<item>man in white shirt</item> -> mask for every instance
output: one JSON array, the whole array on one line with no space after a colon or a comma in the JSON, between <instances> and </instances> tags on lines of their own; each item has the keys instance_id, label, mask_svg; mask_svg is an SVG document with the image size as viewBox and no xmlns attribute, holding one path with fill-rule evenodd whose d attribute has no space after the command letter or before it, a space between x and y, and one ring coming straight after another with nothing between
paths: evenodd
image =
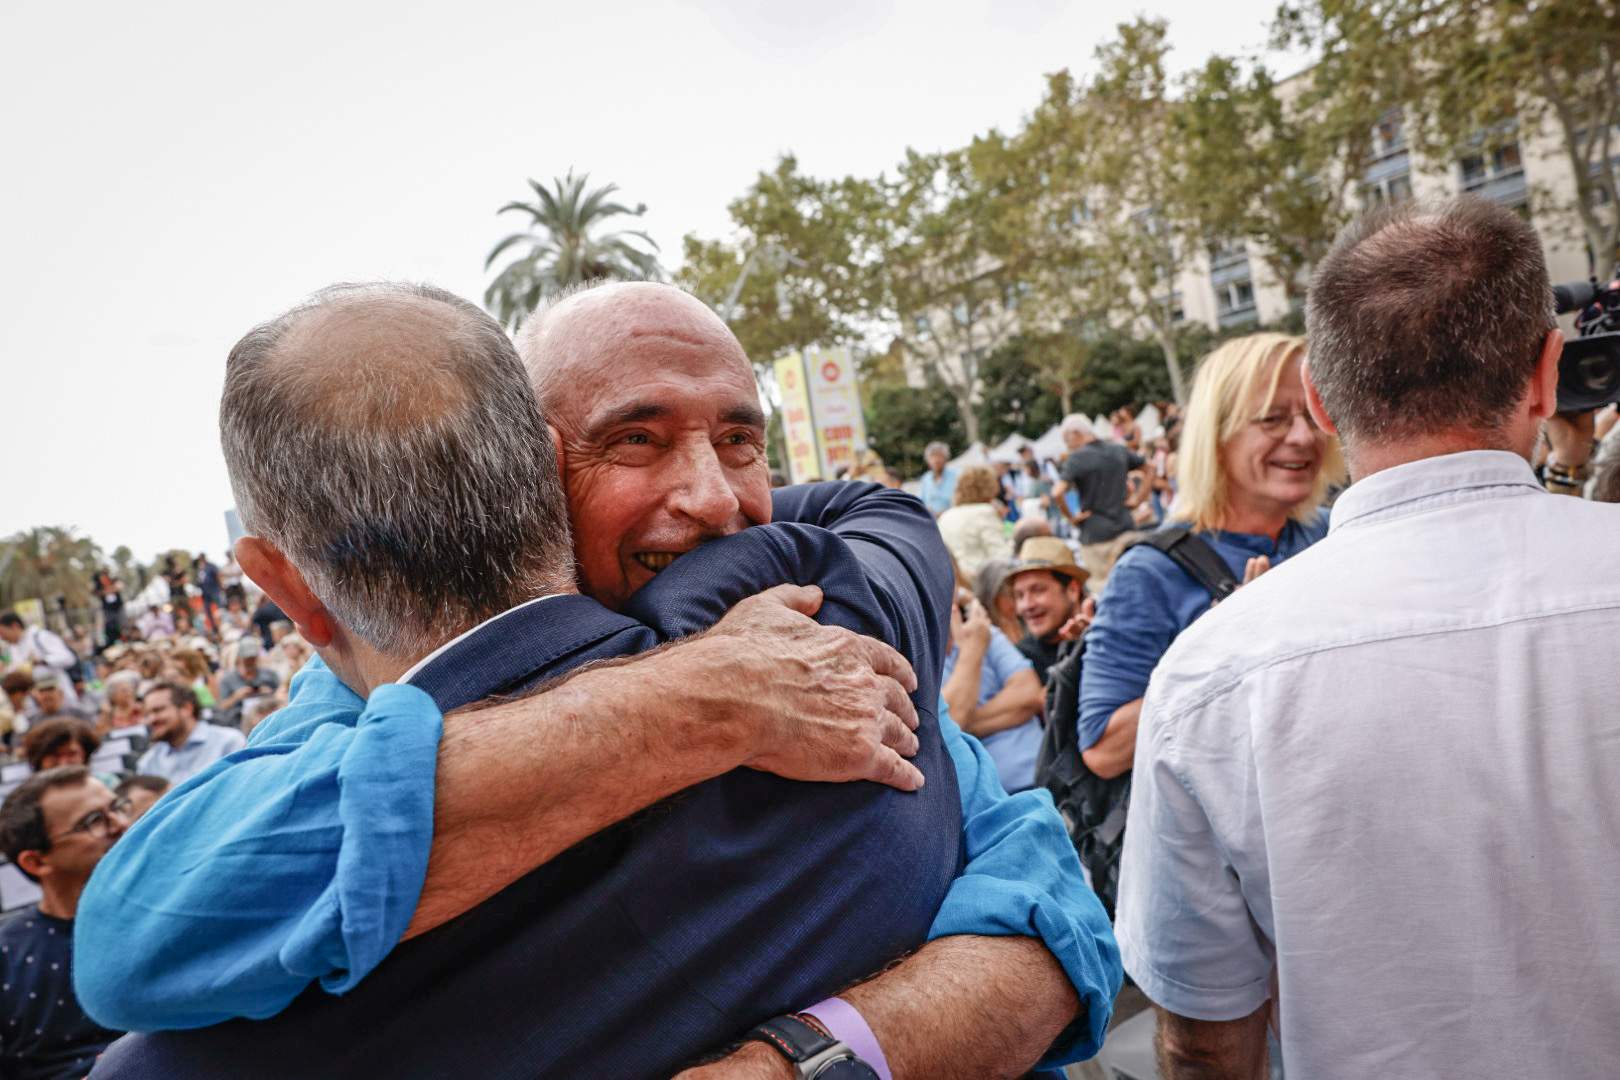
<instances>
[{"instance_id":1,"label":"man in white shirt","mask_svg":"<svg viewBox=\"0 0 1620 1080\"><path fill-rule=\"evenodd\" d=\"M78 699L72 684L71 671L77 666L78 658L58 634L41 627L29 626L14 612L0 613L0 639L5 642L12 667L29 666L36 681L46 670L62 676L63 695L68 705L77 705Z\"/></svg>"},{"instance_id":2,"label":"man in white shirt","mask_svg":"<svg viewBox=\"0 0 1620 1080\"><path fill-rule=\"evenodd\" d=\"M162 777L177 785L221 758L243 747L246 741L242 732L234 728L198 722L196 697L189 687L177 682L159 682L149 687L141 698L153 743L137 761L137 774Z\"/></svg>"},{"instance_id":3,"label":"man in white shirt","mask_svg":"<svg viewBox=\"0 0 1620 1080\"><path fill-rule=\"evenodd\" d=\"M1313 419L1341 436L1355 483L1336 503L1329 537L1238 593L1181 635L1153 675L1138 738L1117 925L1126 969L1160 1009L1161 1071L1167 1077L1262 1076L1268 1020L1277 1026L1288 1074L1315 1078L1528 1076L1572 1078L1620 1076L1620 819L1613 788L1620 718L1606 645L1620 638L1620 511L1543 492L1527 461L1544 420L1556 445L1576 428L1554 414L1560 345L1538 238L1515 214L1487 202L1465 199L1375 214L1351 226L1320 266L1310 288L1308 398Z\"/></svg>"}]
</instances>

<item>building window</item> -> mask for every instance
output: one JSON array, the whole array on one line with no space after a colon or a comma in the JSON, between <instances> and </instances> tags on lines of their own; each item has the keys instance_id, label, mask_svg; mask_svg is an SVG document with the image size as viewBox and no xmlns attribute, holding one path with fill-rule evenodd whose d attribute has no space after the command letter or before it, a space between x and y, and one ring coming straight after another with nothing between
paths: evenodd
<instances>
[{"instance_id":1,"label":"building window","mask_svg":"<svg viewBox=\"0 0 1620 1080\"><path fill-rule=\"evenodd\" d=\"M1392 110L1380 120L1373 130L1373 152L1376 157L1382 158L1406 149L1403 114L1398 110Z\"/></svg>"},{"instance_id":2,"label":"building window","mask_svg":"<svg viewBox=\"0 0 1620 1080\"><path fill-rule=\"evenodd\" d=\"M1216 296L1218 312L1222 315L1237 314L1253 309L1255 305L1254 293L1252 281L1245 279L1239 279L1216 286Z\"/></svg>"},{"instance_id":3,"label":"building window","mask_svg":"<svg viewBox=\"0 0 1620 1080\"><path fill-rule=\"evenodd\" d=\"M1387 204L1393 205L1405 202L1412 198L1411 173L1404 171L1364 184L1363 189L1363 197L1365 205L1370 208L1375 206Z\"/></svg>"},{"instance_id":4,"label":"building window","mask_svg":"<svg viewBox=\"0 0 1620 1080\"><path fill-rule=\"evenodd\" d=\"M1462 159L1460 163L1464 191L1473 191L1487 184L1491 180L1523 172L1523 167L1519 144L1515 142L1498 148L1487 154L1471 155Z\"/></svg>"}]
</instances>

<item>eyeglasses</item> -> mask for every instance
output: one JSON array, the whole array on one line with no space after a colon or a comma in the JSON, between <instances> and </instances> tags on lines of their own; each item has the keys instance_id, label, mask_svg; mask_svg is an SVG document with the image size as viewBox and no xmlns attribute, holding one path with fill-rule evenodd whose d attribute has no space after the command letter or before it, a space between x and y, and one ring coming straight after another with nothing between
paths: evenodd
<instances>
[{"instance_id":1,"label":"eyeglasses","mask_svg":"<svg viewBox=\"0 0 1620 1080\"><path fill-rule=\"evenodd\" d=\"M1313 417L1305 410L1289 412L1276 410L1255 418L1249 421L1270 437L1282 437L1291 432L1297 419L1303 417L1310 432L1314 434L1320 429Z\"/></svg>"},{"instance_id":2,"label":"eyeglasses","mask_svg":"<svg viewBox=\"0 0 1620 1080\"><path fill-rule=\"evenodd\" d=\"M95 839L105 839L110 825L110 815L115 814L126 818L134 806L129 798L120 798L115 800L106 807L89 813L70 829L49 839L54 842L80 832L87 833Z\"/></svg>"}]
</instances>

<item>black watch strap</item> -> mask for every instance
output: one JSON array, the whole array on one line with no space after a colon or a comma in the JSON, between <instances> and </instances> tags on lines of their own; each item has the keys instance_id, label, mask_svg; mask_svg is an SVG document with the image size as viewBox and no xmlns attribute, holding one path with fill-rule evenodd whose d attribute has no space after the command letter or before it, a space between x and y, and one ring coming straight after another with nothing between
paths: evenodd
<instances>
[{"instance_id":1,"label":"black watch strap","mask_svg":"<svg viewBox=\"0 0 1620 1080\"><path fill-rule=\"evenodd\" d=\"M762 1023L750 1031L748 1039L766 1042L794 1064L796 1075L804 1080L847 1078L851 1080L875 1080L876 1073L846 1045L794 1015L783 1015Z\"/></svg>"}]
</instances>

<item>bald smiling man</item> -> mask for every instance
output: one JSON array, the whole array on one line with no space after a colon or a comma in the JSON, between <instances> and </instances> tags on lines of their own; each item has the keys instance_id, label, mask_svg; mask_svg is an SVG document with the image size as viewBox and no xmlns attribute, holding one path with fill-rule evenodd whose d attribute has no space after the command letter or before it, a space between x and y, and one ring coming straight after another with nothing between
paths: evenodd
<instances>
[{"instance_id":1,"label":"bald smiling man","mask_svg":"<svg viewBox=\"0 0 1620 1080\"><path fill-rule=\"evenodd\" d=\"M398 1068L412 1075L665 1075L780 1011L804 1007L901 1076L1010 1075L1026 1070L1062 1031L1049 1062L1094 1051L1119 977L1115 946L1055 815L1039 796L1006 797L983 753L935 714L949 577L936 529L914 499L866 485L817 485L770 495L752 369L723 322L678 289L640 284L590 290L536 315L523 342L550 433L511 346L482 312L436 290L386 285L333 291L253 332L233 351L221 416L228 461L250 530L238 556L323 655L295 681L292 705L257 728L249 748L176 791L125 839L128 855L92 881L80 922L96 960L78 974L88 1009L120 1010L128 1028L214 1027L120 1043L96 1076L323 1074ZM714 625L709 634L607 670L585 670L548 693L460 717L460 705L555 679L588 660L627 655ZM717 1077L795 1075L776 1050L756 1042L693 1073ZM931 938L915 956L832 1004L813 1005ZM683 787L651 814L613 825Z\"/></svg>"}]
</instances>

